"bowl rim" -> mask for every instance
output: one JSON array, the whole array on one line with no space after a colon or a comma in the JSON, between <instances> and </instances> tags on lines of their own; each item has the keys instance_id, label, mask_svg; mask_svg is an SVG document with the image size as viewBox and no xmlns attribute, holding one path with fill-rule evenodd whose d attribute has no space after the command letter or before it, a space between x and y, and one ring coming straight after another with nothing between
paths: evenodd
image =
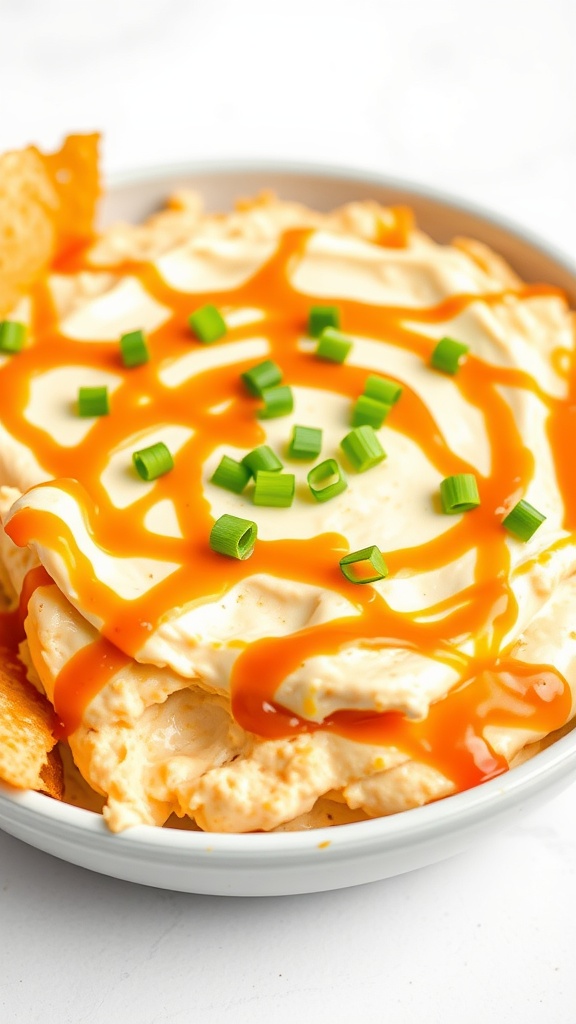
<instances>
[{"instance_id":1,"label":"bowl rim","mask_svg":"<svg viewBox=\"0 0 576 1024\"><path fill-rule=\"evenodd\" d=\"M576 258L519 222L466 197L450 193L434 186L429 186L419 181L370 170L354 164L325 163L313 161L264 158L240 158L232 156L197 160L147 164L115 171L104 175L101 199L105 198L110 191L135 185L149 183L160 178L208 175L212 177L225 177L235 173L262 175L271 174L330 179L335 182L356 182L381 188L386 188L445 206L454 211L478 218L494 228L502 230L524 244L528 244L558 264L568 273L576 276Z\"/></svg>"},{"instance_id":2,"label":"bowl rim","mask_svg":"<svg viewBox=\"0 0 576 1024\"><path fill-rule=\"evenodd\" d=\"M473 828L484 819L505 815L516 805L536 795L545 782L548 786L576 771L576 727L520 765L480 785L410 810L364 821L299 831L250 833L222 833L182 830L149 825L136 825L119 834L110 832L101 814L59 801L39 792L17 790L0 782L0 822L5 809L7 817L17 817L30 826L73 839L88 837L99 847L120 847L122 853L174 854L207 852L211 854L238 857L260 855L266 856L284 854L308 856L311 850L321 848L327 842L333 854L339 851L348 854L358 848L365 850L371 847L388 850L429 841L441 834Z\"/></svg>"},{"instance_id":3,"label":"bowl rim","mask_svg":"<svg viewBox=\"0 0 576 1024\"><path fill-rule=\"evenodd\" d=\"M260 855L267 860L286 853L292 858L307 858L311 852L327 845L332 856L347 856L358 848L390 850L435 839L439 832L472 829L483 819L506 815L513 807L536 795L541 788L576 772L576 723L573 729L523 763L478 786L419 807L383 817L309 830L265 833L222 833L181 830L150 825L136 825L117 835L109 831L101 814L53 799L43 793L19 790L0 782L0 822L17 819L28 827L75 841L89 837L97 848L110 850L113 846L120 855L159 856L206 853L243 860ZM480 220L540 252L576 278L576 263L565 253L517 223L474 202L413 181L347 165L281 160L221 158L142 166L112 173L105 177L103 196L114 191L167 178L191 178L202 175L224 178L236 173L252 174L264 177L271 174L332 180L386 188L429 201Z\"/></svg>"}]
</instances>

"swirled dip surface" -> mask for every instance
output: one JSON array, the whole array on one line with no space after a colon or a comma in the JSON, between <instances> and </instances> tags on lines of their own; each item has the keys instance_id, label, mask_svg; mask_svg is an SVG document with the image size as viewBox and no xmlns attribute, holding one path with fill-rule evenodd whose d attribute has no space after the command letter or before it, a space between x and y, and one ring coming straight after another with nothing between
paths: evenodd
<instances>
[{"instance_id":1,"label":"swirled dip surface","mask_svg":"<svg viewBox=\"0 0 576 1024\"><path fill-rule=\"evenodd\" d=\"M503 771L522 750L564 724L572 714L576 645L571 616L575 593L574 486L567 433L571 415L573 324L563 298L553 287L523 284L496 256L474 241L441 247L412 228L407 213L362 203L325 216L265 197L224 217L204 216L195 197L185 194L144 227L115 227L82 255L63 261L16 312L30 321L27 346L1 362L0 446L5 530L1 553L12 590L19 592L29 570L38 565L26 625L31 666L55 707L81 773L106 799L104 813L114 830L139 821L163 823L173 811L212 831L295 827L393 812L472 786ZM338 448L370 372L401 382L403 394L378 434L388 458L366 473L355 473ZM239 496L209 482L223 454L238 459L265 442L297 477L292 508L255 507L250 486ZM287 446L294 423L323 428L322 459L338 458L348 474L348 489L327 503L316 503L305 484L310 464L289 460ZM277 362L294 394L294 412L275 420L257 419L261 403L244 389L239 375L267 357ZM325 304L339 306L342 329L355 343L343 365L319 360L307 331L309 308ZM258 541L251 557L242 562L214 553L208 543L212 524L223 512L258 522ZM459 473L475 473L482 505L463 515L442 515L438 495L441 479ZM373 544L384 553L390 576L375 584L355 585L341 575L341 556ZM133 470L131 453L162 439L174 455L173 471L145 484ZM502 526L502 516L522 497L547 517L528 544L515 540ZM201 345L188 328L188 315L208 302L218 307L227 323L227 334L210 346ZM469 345L469 355L454 377L430 366L433 346L446 334ZM111 415L80 419L74 406L79 386L107 385ZM119 357L119 336L137 328L147 332L150 362L128 370Z\"/></svg>"}]
</instances>

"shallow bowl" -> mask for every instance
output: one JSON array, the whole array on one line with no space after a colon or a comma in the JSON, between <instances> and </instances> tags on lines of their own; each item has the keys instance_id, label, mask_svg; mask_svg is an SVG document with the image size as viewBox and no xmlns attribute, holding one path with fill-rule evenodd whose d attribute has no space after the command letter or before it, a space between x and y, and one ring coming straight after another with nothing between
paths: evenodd
<instances>
[{"instance_id":1,"label":"shallow bowl","mask_svg":"<svg viewBox=\"0 0 576 1024\"><path fill-rule=\"evenodd\" d=\"M432 863L457 853L500 828L511 825L529 809L549 799L572 781L576 773L576 730L563 736L525 763L480 786L426 806L389 817L313 831L246 835L213 834L138 826L118 836L109 833L100 815L58 802L38 793L17 791L0 784L0 827L14 836L61 859L114 877L171 890L218 895L279 895L323 891L378 880ZM267 163L220 162L146 171L116 178L102 206L103 225L119 219L139 221L155 210L172 190L185 186L201 190L209 209L228 210L236 198L272 188L282 198L299 200L322 211L351 200L372 198L386 204L408 204L414 209L419 226L442 243L458 234L478 238L500 252L527 281L547 281L566 289L572 305L576 306L576 267L555 250L510 223L472 206L455 203L439 193L375 175L324 167Z\"/></svg>"}]
</instances>

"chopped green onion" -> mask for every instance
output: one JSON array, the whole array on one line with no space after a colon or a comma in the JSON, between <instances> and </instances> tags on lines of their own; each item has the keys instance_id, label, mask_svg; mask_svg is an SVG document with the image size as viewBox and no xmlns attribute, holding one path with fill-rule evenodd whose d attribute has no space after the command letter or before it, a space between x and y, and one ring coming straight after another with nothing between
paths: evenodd
<instances>
[{"instance_id":1,"label":"chopped green onion","mask_svg":"<svg viewBox=\"0 0 576 1024\"><path fill-rule=\"evenodd\" d=\"M343 363L353 346L353 342L350 338L334 328L328 327L323 329L319 339L315 354L318 357L324 360L337 363Z\"/></svg>"},{"instance_id":2,"label":"chopped green onion","mask_svg":"<svg viewBox=\"0 0 576 1024\"><path fill-rule=\"evenodd\" d=\"M146 481L152 481L170 471L174 465L173 457L167 447L163 442L159 442L144 449L134 452L132 457L135 468L142 479Z\"/></svg>"},{"instance_id":3,"label":"chopped green onion","mask_svg":"<svg viewBox=\"0 0 576 1024\"><path fill-rule=\"evenodd\" d=\"M214 305L206 304L198 309L188 317L188 322L191 330L203 344L211 344L223 336L227 333L227 326L219 310Z\"/></svg>"},{"instance_id":4,"label":"chopped green onion","mask_svg":"<svg viewBox=\"0 0 576 1024\"><path fill-rule=\"evenodd\" d=\"M288 447L288 453L291 458L305 460L314 460L320 453L322 445L322 430L319 428L294 425L292 437Z\"/></svg>"},{"instance_id":5,"label":"chopped green onion","mask_svg":"<svg viewBox=\"0 0 576 1024\"><path fill-rule=\"evenodd\" d=\"M453 375L458 371L461 360L469 352L469 346L445 336L438 342L433 351L431 357L431 363L432 367L445 373Z\"/></svg>"},{"instance_id":6,"label":"chopped green onion","mask_svg":"<svg viewBox=\"0 0 576 1024\"><path fill-rule=\"evenodd\" d=\"M96 417L109 414L110 409L109 404L108 388L105 386L98 386L96 387L80 387L78 393L78 414L82 417Z\"/></svg>"},{"instance_id":7,"label":"chopped green onion","mask_svg":"<svg viewBox=\"0 0 576 1024\"><path fill-rule=\"evenodd\" d=\"M282 372L279 366L271 360L266 360L241 374L241 378L250 394L260 398L264 389L278 385L282 379Z\"/></svg>"},{"instance_id":8,"label":"chopped green onion","mask_svg":"<svg viewBox=\"0 0 576 1024\"><path fill-rule=\"evenodd\" d=\"M401 385L389 379L376 375L369 375L365 382L364 391L364 395L390 406L396 403L401 396L403 389Z\"/></svg>"},{"instance_id":9,"label":"chopped green onion","mask_svg":"<svg viewBox=\"0 0 576 1024\"><path fill-rule=\"evenodd\" d=\"M313 468L307 475L308 485L313 496L318 502L325 502L343 492L347 487L347 482L336 460L328 459Z\"/></svg>"},{"instance_id":10,"label":"chopped green onion","mask_svg":"<svg viewBox=\"0 0 576 1024\"><path fill-rule=\"evenodd\" d=\"M360 426L367 423L376 429L381 427L391 408L391 406L385 403L365 395L361 395L356 401L353 407L351 422L354 427Z\"/></svg>"},{"instance_id":11,"label":"chopped green onion","mask_svg":"<svg viewBox=\"0 0 576 1024\"><path fill-rule=\"evenodd\" d=\"M363 584L375 582L384 578L388 575L388 569L380 550L375 546L369 546L360 550L350 553L341 559L339 563L341 571L347 580L356 584Z\"/></svg>"},{"instance_id":12,"label":"chopped green onion","mask_svg":"<svg viewBox=\"0 0 576 1024\"><path fill-rule=\"evenodd\" d=\"M150 355L143 330L136 330L122 335L120 341L121 358L125 366L130 368L142 365L149 361Z\"/></svg>"},{"instance_id":13,"label":"chopped green onion","mask_svg":"<svg viewBox=\"0 0 576 1024\"><path fill-rule=\"evenodd\" d=\"M259 471L256 475L253 499L255 505L274 507L289 507L292 503L295 491L295 478L293 474Z\"/></svg>"},{"instance_id":14,"label":"chopped green onion","mask_svg":"<svg viewBox=\"0 0 576 1024\"><path fill-rule=\"evenodd\" d=\"M26 326L21 322L5 320L0 322L0 351L9 354L14 354L20 352L24 346L26 335Z\"/></svg>"},{"instance_id":15,"label":"chopped green onion","mask_svg":"<svg viewBox=\"0 0 576 1024\"><path fill-rule=\"evenodd\" d=\"M340 446L357 472L363 472L373 467L385 459L386 455L374 430L370 425L366 424L355 428L342 439Z\"/></svg>"},{"instance_id":16,"label":"chopped green onion","mask_svg":"<svg viewBox=\"0 0 576 1024\"><path fill-rule=\"evenodd\" d=\"M210 481L221 487L234 493L239 494L243 491L251 477L251 473L247 466L224 454Z\"/></svg>"},{"instance_id":17,"label":"chopped green onion","mask_svg":"<svg viewBox=\"0 0 576 1024\"><path fill-rule=\"evenodd\" d=\"M243 465L247 468L254 478L259 471L278 472L283 468L283 464L269 446L265 445L261 445L250 452L241 460Z\"/></svg>"},{"instance_id":18,"label":"chopped green onion","mask_svg":"<svg viewBox=\"0 0 576 1024\"><path fill-rule=\"evenodd\" d=\"M253 552L257 536L257 526L255 522L224 513L215 521L210 534L210 546L215 552L241 560L248 558Z\"/></svg>"},{"instance_id":19,"label":"chopped green onion","mask_svg":"<svg viewBox=\"0 0 576 1024\"><path fill-rule=\"evenodd\" d=\"M440 494L442 507L444 514L455 514L468 511L481 505L476 478L473 474L458 474L442 479L440 486Z\"/></svg>"},{"instance_id":20,"label":"chopped green onion","mask_svg":"<svg viewBox=\"0 0 576 1024\"><path fill-rule=\"evenodd\" d=\"M275 418L289 414L293 409L293 396L291 387L284 385L274 387L266 388L262 391L261 397L264 402L264 407L259 410L257 414L258 418L263 419Z\"/></svg>"},{"instance_id":21,"label":"chopped green onion","mask_svg":"<svg viewBox=\"0 0 576 1024\"><path fill-rule=\"evenodd\" d=\"M325 328L330 327L338 329L340 325L340 315L338 307L329 305L325 306L320 305L311 307L309 311L308 328L308 332L311 337L319 337Z\"/></svg>"},{"instance_id":22,"label":"chopped green onion","mask_svg":"<svg viewBox=\"0 0 576 1024\"><path fill-rule=\"evenodd\" d=\"M502 524L508 532L512 534L520 540L525 542L529 540L547 517L523 499L517 503L502 521Z\"/></svg>"}]
</instances>

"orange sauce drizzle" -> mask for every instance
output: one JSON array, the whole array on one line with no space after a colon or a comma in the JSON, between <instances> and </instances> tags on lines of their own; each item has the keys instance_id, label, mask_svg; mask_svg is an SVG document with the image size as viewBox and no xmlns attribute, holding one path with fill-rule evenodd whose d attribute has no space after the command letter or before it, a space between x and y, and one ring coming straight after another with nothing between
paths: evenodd
<instances>
[{"instance_id":1,"label":"orange sauce drizzle","mask_svg":"<svg viewBox=\"0 0 576 1024\"><path fill-rule=\"evenodd\" d=\"M487 724L549 732L565 723L571 707L570 691L560 674L550 666L529 666L506 659L501 642L515 620L516 603L508 582L511 562L496 509L520 498L532 478L534 464L501 391L503 385L533 391L548 405L550 434L570 528L576 528L576 477L567 428L576 418L576 376L568 403L543 396L535 380L521 370L490 366L471 354L453 381L465 400L482 414L493 460L488 476L478 476L482 505L430 542L390 552L380 539L391 575L407 567L415 573L438 569L472 550L477 553L473 586L423 614L396 613L375 590L346 582L337 561L348 549L346 539L334 533L303 540L260 541L247 563L213 554L207 542L213 520L202 487L202 467L214 448L225 444L249 450L266 439L255 411L259 403L244 392L239 376L255 359L203 371L176 388L162 385L157 369L188 353L195 344L186 325L189 312L207 302L222 308L259 308L265 316L256 329L269 340L271 358L280 364L287 384L323 389L355 399L372 368L320 363L298 347L311 305L334 300L297 292L289 278L305 251L310 231L293 229L284 234L273 256L246 282L228 291L187 294L168 286L152 264L125 264L122 271L138 278L149 294L171 311L166 323L149 335L150 363L128 371L120 364L118 343L72 341L61 334L46 286L38 287L34 298L33 344L2 367L2 422L11 435L34 451L40 463L79 504L95 544L124 558L144 556L177 563L180 567L138 599L126 602L95 577L69 526L47 511L23 509L12 518L7 532L19 546L35 540L62 556L80 607L103 621L102 639L77 653L57 679L55 701L63 733L75 730L90 699L138 650L167 610L224 593L248 575L263 573L309 583L347 595L360 614L284 637L264 638L242 649L233 668L231 686L233 714L243 727L263 737L278 737L323 728L362 742L394 744L416 758L437 766L462 790L506 770L507 764L491 750L482 733ZM424 722L411 722L395 711L382 714L340 710L320 725L301 719L273 701L279 684L308 657L332 653L351 643L382 649L389 646L415 649L458 669L460 684L433 706ZM48 433L24 419L32 378L62 365L85 366L120 373L124 382L113 394L112 415L98 419L84 440L72 448L62 448ZM343 331L388 342L428 363L434 340L418 330L418 325L449 322L473 303L499 304L512 294L519 300L559 293L557 288L533 284L512 292L455 295L430 308L407 309L338 299ZM114 508L100 479L110 454L127 436L164 423L185 425L195 432L176 457L174 469L126 510ZM394 413L394 427L415 441L442 476L476 470L454 452L419 396L406 386ZM165 497L175 504L183 538L160 537L149 532L143 523L149 508ZM254 323L231 328L223 340L226 344L254 336ZM77 254L59 265L60 273L89 267ZM467 658L457 648L473 639L474 655Z\"/></svg>"},{"instance_id":2,"label":"orange sauce drizzle","mask_svg":"<svg viewBox=\"0 0 576 1024\"><path fill-rule=\"evenodd\" d=\"M44 567L40 565L29 570L25 576L20 594L17 614L22 633L22 638L24 635L24 622L26 618L28 610L28 605L34 591L39 587L52 585L54 581L50 576Z\"/></svg>"},{"instance_id":3,"label":"orange sauce drizzle","mask_svg":"<svg viewBox=\"0 0 576 1024\"><path fill-rule=\"evenodd\" d=\"M130 659L102 636L96 641L83 647L72 656L57 677L54 693L54 708L60 720L56 733L58 739L65 737L76 730L81 723L84 710L89 703L112 678L130 663Z\"/></svg>"},{"instance_id":4,"label":"orange sauce drizzle","mask_svg":"<svg viewBox=\"0 0 576 1024\"><path fill-rule=\"evenodd\" d=\"M29 600L37 587L54 583L52 579L42 565L27 572L23 582L18 604L15 608L10 610L0 611L0 646L4 651L8 649L14 654L16 653L20 642L25 639L24 623L27 613Z\"/></svg>"}]
</instances>

